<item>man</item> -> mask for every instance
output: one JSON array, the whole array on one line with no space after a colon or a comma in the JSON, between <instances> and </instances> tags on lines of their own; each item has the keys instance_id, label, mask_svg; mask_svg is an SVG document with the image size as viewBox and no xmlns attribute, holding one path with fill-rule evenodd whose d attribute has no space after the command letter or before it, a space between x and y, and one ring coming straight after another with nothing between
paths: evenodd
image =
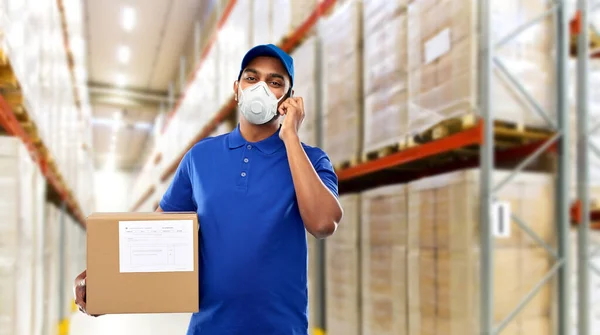
<instances>
[{"instance_id":1,"label":"man","mask_svg":"<svg viewBox=\"0 0 600 335\"><path fill-rule=\"evenodd\" d=\"M305 115L302 98L293 96L294 67L292 58L276 46L270 44L253 47L244 57L238 79L233 86L235 97L242 117L237 128L230 133L202 140L186 153L160 203L159 211L197 211L200 227L200 310L191 317L188 334L199 335L304 335L308 334L307 299L307 246L305 230L318 238L324 238L334 233L343 215L338 199L337 178L328 157L322 150L302 144L297 134ZM85 313L85 271L76 280L76 302Z\"/></svg>"}]
</instances>

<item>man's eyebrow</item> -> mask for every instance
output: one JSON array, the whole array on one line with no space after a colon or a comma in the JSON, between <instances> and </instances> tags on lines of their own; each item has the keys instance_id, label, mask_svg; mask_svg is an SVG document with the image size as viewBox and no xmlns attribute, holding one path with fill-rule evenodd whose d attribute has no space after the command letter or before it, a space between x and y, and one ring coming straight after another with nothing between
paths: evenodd
<instances>
[{"instance_id":1,"label":"man's eyebrow","mask_svg":"<svg viewBox=\"0 0 600 335\"><path fill-rule=\"evenodd\" d=\"M256 74L258 74L258 71L252 68L248 68L244 70L244 73L249 72Z\"/></svg>"},{"instance_id":2,"label":"man's eyebrow","mask_svg":"<svg viewBox=\"0 0 600 335\"><path fill-rule=\"evenodd\" d=\"M276 78L278 78L282 80L285 80L285 76L281 74L277 73L271 73L270 72L269 77ZM244 74L245 73L249 72L254 74L257 75L260 73L259 71L253 68L248 68L244 70Z\"/></svg>"},{"instance_id":3,"label":"man's eyebrow","mask_svg":"<svg viewBox=\"0 0 600 335\"><path fill-rule=\"evenodd\" d=\"M285 80L285 77L282 75L278 73L272 73L268 75L271 77L278 78L279 78L283 80Z\"/></svg>"}]
</instances>

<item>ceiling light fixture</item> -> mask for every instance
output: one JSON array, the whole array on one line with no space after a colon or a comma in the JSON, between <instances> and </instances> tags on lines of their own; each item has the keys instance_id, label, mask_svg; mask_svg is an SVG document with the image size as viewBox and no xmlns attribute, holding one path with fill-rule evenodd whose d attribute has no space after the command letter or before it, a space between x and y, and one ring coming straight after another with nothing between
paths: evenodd
<instances>
[{"instance_id":1,"label":"ceiling light fixture","mask_svg":"<svg viewBox=\"0 0 600 335\"><path fill-rule=\"evenodd\" d=\"M105 160L105 167L104 165L105 170L110 171L114 171L116 168L116 158L114 153L111 153Z\"/></svg>"},{"instance_id":2,"label":"ceiling light fixture","mask_svg":"<svg viewBox=\"0 0 600 335\"><path fill-rule=\"evenodd\" d=\"M119 61L120 62L124 64L128 63L130 59L130 51L129 47L125 46L120 46L117 51L117 57Z\"/></svg>"},{"instance_id":3,"label":"ceiling light fixture","mask_svg":"<svg viewBox=\"0 0 600 335\"><path fill-rule=\"evenodd\" d=\"M116 77L116 85L120 87L121 87L125 86L126 82L125 76L121 74L118 74Z\"/></svg>"},{"instance_id":4,"label":"ceiling light fixture","mask_svg":"<svg viewBox=\"0 0 600 335\"><path fill-rule=\"evenodd\" d=\"M121 14L122 24L123 28L127 31L131 31L134 27L136 23L136 13L134 9L131 7L127 6L122 8Z\"/></svg>"}]
</instances>

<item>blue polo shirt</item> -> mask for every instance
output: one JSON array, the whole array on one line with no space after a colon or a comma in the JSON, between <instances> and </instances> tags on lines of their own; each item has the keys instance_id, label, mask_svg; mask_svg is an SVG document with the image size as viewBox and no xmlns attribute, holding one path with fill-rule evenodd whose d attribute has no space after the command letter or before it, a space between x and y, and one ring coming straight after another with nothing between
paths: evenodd
<instances>
[{"instance_id":1,"label":"blue polo shirt","mask_svg":"<svg viewBox=\"0 0 600 335\"><path fill-rule=\"evenodd\" d=\"M239 127L227 134L202 140L186 153L160 203L163 211L197 211L200 230L200 311L192 316L187 335L308 335L307 244L305 228L300 215L285 146L278 132L263 141L252 143L242 138ZM338 197L337 177L327 155L320 149L302 144L306 153L324 184Z\"/></svg>"}]
</instances>

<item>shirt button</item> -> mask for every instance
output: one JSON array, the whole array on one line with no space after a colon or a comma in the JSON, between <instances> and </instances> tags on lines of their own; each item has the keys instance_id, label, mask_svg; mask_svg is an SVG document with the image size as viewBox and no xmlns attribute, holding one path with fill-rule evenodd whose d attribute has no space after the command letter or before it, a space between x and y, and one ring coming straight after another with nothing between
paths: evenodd
<instances>
[{"instance_id":1,"label":"shirt button","mask_svg":"<svg viewBox=\"0 0 600 335\"><path fill-rule=\"evenodd\" d=\"M241 175L243 177L247 176L246 175L246 172L242 172Z\"/></svg>"},{"instance_id":2,"label":"shirt button","mask_svg":"<svg viewBox=\"0 0 600 335\"><path fill-rule=\"evenodd\" d=\"M248 158L244 158L244 162L247 163L249 162L249 159Z\"/></svg>"},{"instance_id":3,"label":"shirt button","mask_svg":"<svg viewBox=\"0 0 600 335\"><path fill-rule=\"evenodd\" d=\"M252 145L247 145L247 149L249 150L252 149Z\"/></svg>"}]
</instances>

